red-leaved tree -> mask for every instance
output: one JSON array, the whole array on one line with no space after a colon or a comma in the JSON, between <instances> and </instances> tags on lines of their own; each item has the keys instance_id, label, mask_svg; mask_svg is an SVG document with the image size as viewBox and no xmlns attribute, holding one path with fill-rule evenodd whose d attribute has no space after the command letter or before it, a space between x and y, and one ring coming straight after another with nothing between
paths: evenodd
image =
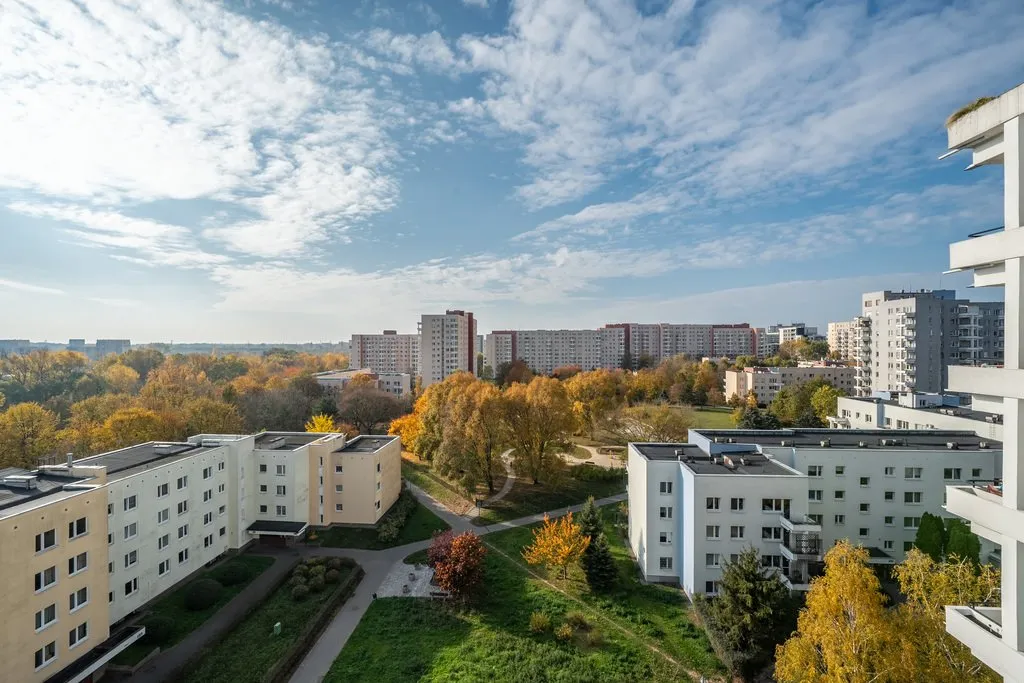
<instances>
[{"instance_id":1,"label":"red-leaved tree","mask_svg":"<svg viewBox=\"0 0 1024 683\"><path fill-rule=\"evenodd\" d=\"M441 533L434 533L432 543L427 552L427 562L429 566L434 567L441 563L446 561L450 553L452 543L454 536L450 529Z\"/></svg>"},{"instance_id":2,"label":"red-leaved tree","mask_svg":"<svg viewBox=\"0 0 1024 683\"><path fill-rule=\"evenodd\" d=\"M465 598L474 593L483 584L484 568L484 560L487 552L479 537L470 531L453 537L446 557L434 566L434 578L439 587L456 597Z\"/></svg>"}]
</instances>

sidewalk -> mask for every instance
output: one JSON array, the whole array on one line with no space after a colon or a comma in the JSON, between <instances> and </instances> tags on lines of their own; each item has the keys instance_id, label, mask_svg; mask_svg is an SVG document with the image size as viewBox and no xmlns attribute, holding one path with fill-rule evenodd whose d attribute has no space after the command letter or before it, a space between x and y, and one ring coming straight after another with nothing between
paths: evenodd
<instances>
[{"instance_id":1,"label":"sidewalk","mask_svg":"<svg viewBox=\"0 0 1024 683\"><path fill-rule=\"evenodd\" d=\"M525 517L496 523L491 525L477 528L478 533L482 535L506 529L524 526L542 521L545 515L552 519L563 516L570 512L579 512L584 507L585 503L540 513ZM595 504L599 507L613 503L625 501L628 496L627 492L595 500Z\"/></svg>"},{"instance_id":2,"label":"sidewalk","mask_svg":"<svg viewBox=\"0 0 1024 683\"><path fill-rule=\"evenodd\" d=\"M421 503L427 507L450 526L455 534L460 533L474 528L466 517L461 516L454 513L420 488L406 480L405 485Z\"/></svg>"},{"instance_id":3,"label":"sidewalk","mask_svg":"<svg viewBox=\"0 0 1024 683\"><path fill-rule=\"evenodd\" d=\"M274 556L275 562L198 628L171 649L162 652L127 680L142 683L163 683L174 679L183 666L199 657L204 647L219 640L250 611L262 602L271 591L292 569L300 559L299 554L285 551L272 553L254 552L250 554Z\"/></svg>"}]
</instances>

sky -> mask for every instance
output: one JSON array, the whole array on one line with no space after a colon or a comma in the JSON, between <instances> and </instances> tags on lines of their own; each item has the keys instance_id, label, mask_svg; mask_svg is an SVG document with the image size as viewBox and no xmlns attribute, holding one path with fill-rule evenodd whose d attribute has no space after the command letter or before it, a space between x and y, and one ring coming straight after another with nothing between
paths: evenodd
<instances>
[{"instance_id":1,"label":"sky","mask_svg":"<svg viewBox=\"0 0 1024 683\"><path fill-rule=\"evenodd\" d=\"M1002 223L1002 174L998 166L965 173L966 155L936 160L946 150L945 117L967 101L1008 90L1024 80L1024 5L1019 0L794 2L783 0L273 0L9 0L0 16L0 337L45 340L109 337L146 341L336 341L386 328L413 333L420 314L459 308L475 311L482 332L493 329L595 327L614 322L824 323L857 315L861 291L949 287L977 299L1002 298L999 290L968 290L965 276L947 275L949 243Z\"/></svg>"}]
</instances>

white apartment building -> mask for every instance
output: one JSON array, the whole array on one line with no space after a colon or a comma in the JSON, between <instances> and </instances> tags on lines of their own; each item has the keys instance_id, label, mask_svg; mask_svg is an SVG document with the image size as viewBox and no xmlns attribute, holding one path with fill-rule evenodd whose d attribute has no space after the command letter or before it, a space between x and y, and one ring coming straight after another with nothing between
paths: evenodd
<instances>
[{"instance_id":1,"label":"white apartment building","mask_svg":"<svg viewBox=\"0 0 1024 683\"><path fill-rule=\"evenodd\" d=\"M949 390L973 395L973 406L1002 404L1004 448L1002 479L987 486L950 485L947 490L947 511L969 520L975 533L1001 546L1001 606L997 608L961 606L946 607L946 630L970 648L973 654L1009 681L1024 681L1024 465L1021 440L1024 435L1024 320L1021 295L1024 284L1024 142L1024 84L971 111L948 127L949 154L968 149L973 154L968 170L981 166L1002 164L1004 187L1004 228L977 233L950 246L950 268L955 271L973 271L974 287L1002 286L1005 292L1005 340L1001 367L949 367Z\"/></svg>"},{"instance_id":2,"label":"white apartment building","mask_svg":"<svg viewBox=\"0 0 1024 683\"><path fill-rule=\"evenodd\" d=\"M756 340L756 350L755 357L759 359L763 359L771 357L777 354L779 345L777 333L769 333L767 328L760 327L754 329Z\"/></svg>"},{"instance_id":3,"label":"white apartment building","mask_svg":"<svg viewBox=\"0 0 1024 683\"><path fill-rule=\"evenodd\" d=\"M365 369L380 373L395 373L408 374L414 377L419 374L420 352L420 334L399 334L394 330L384 330L382 334L361 334L353 335L350 342L350 368L356 370Z\"/></svg>"},{"instance_id":4,"label":"white apartment building","mask_svg":"<svg viewBox=\"0 0 1024 683\"><path fill-rule=\"evenodd\" d=\"M625 349L635 363L641 356L648 356L657 362L682 354L697 359L704 358L735 357L741 355L753 355L758 351L757 332L747 324L648 324L622 323L605 327L620 327L626 330Z\"/></svg>"},{"instance_id":5,"label":"white apartment building","mask_svg":"<svg viewBox=\"0 0 1024 683\"><path fill-rule=\"evenodd\" d=\"M825 363L803 365L796 367L746 367L741 370L729 370L725 372L724 392L726 397L730 398L734 395L744 398L752 391L757 397L759 404L767 405L771 403L781 389L815 379L823 379L829 382L835 387L849 393L854 392L856 372L855 368Z\"/></svg>"},{"instance_id":6,"label":"white apartment building","mask_svg":"<svg viewBox=\"0 0 1024 683\"><path fill-rule=\"evenodd\" d=\"M515 353L516 345L516 331L508 330L496 330L486 335L484 343L485 365L490 367L495 373L502 364L512 362L516 357Z\"/></svg>"},{"instance_id":7,"label":"white apartment building","mask_svg":"<svg viewBox=\"0 0 1024 683\"><path fill-rule=\"evenodd\" d=\"M380 390L399 396L411 394L413 387L413 376L408 373L388 372L376 372L367 368L358 370L328 371L314 374L314 376L318 384L322 386L342 390L357 376L364 376L372 380L371 385Z\"/></svg>"},{"instance_id":8,"label":"white apartment building","mask_svg":"<svg viewBox=\"0 0 1024 683\"><path fill-rule=\"evenodd\" d=\"M854 360L858 358L861 341L861 333L862 320L859 316L850 321L829 322L827 330L827 340L830 352L836 358L842 360Z\"/></svg>"},{"instance_id":9,"label":"white apartment building","mask_svg":"<svg viewBox=\"0 0 1024 683\"><path fill-rule=\"evenodd\" d=\"M419 323L420 343L420 359L419 366L423 389L442 380L458 371L467 371L475 374L477 327L477 322L471 312L459 310L449 310L442 314L423 314Z\"/></svg>"},{"instance_id":10,"label":"white apartment building","mask_svg":"<svg viewBox=\"0 0 1024 683\"><path fill-rule=\"evenodd\" d=\"M783 429L779 430L690 430L689 444L629 444L629 533L631 545L646 580L679 583L690 593L709 592L721 576L720 564L749 544L760 549L765 565L779 568L791 589L806 589L812 576L820 572L824 551L838 540L849 539L868 548L872 564L896 564L912 546L923 512L944 515L945 485L1000 476L1001 445L965 431Z\"/></svg>"},{"instance_id":11,"label":"white apartment building","mask_svg":"<svg viewBox=\"0 0 1024 683\"><path fill-rule=\"evenodd\" d=\"M930 394L906 393L906 394L865 397L846 396L838 399L836 416L829 417L829 427L840 429L903 429L924 430L929 429L974 431L979 437L996 441L1003 441L1003 417L1001 413L975 409L955 402L959 397Z\"/></svg>"},{"instance_id":12,"label":"white apartment building","mask_svg":"<svg viewBox=\"0 0 1024 683\"><path fill-rule=\"evenodd\" d=\"M802 322L793 322L791 323L780 323L769 327L767 332L777 334L779 343L801 339L812 339L817 337L818 333L817 327L809 326Z\"/></svg>"}]
</instances>

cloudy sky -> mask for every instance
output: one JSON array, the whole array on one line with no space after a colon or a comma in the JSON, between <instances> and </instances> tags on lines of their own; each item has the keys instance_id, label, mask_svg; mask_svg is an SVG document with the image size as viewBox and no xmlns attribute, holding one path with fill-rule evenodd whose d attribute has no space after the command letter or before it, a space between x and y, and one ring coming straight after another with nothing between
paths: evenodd
<instances>
[{"instance_id":1,"label":"cloudy sky","mask_svg":"<svg viewBox=\"0 0 1024 683\"><path fill-rule=\"evenodd\" d=\"M419 314L455 307L476 311L482 330L513 327L594 327L610 322L824 322L854 315L861 290L966 285L966 280L940 274L948 266L948 242L1001 223L1001 171L993 168L963 174L966 157L935 160L945 150L944 117L980 95L1001 93L1024 80L1024 7L1019 0L790 2L785 0L232 0L9 0L0 17L0 338L129 337L137 341L333 341L387 327L412 332Z\"/></svg>"}]
</instances>

